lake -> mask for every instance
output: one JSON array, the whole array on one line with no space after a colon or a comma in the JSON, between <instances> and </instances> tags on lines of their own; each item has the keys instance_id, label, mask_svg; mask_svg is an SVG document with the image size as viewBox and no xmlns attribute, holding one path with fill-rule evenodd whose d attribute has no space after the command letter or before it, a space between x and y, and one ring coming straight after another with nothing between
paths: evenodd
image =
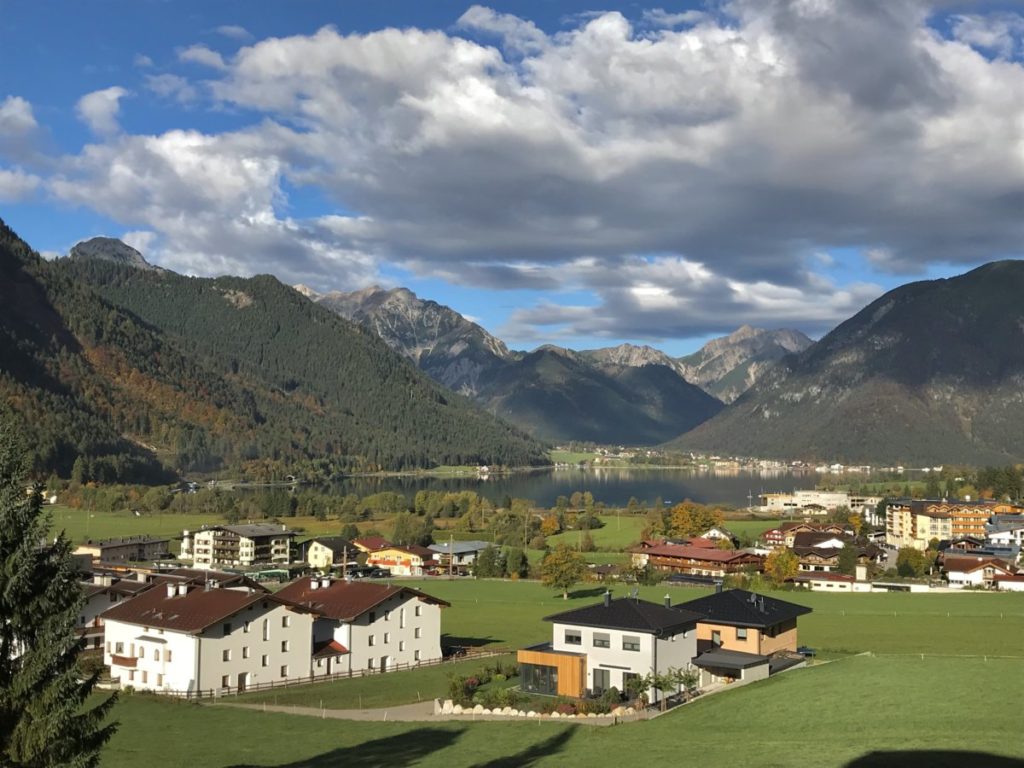
<instances>
[{"instance_id":1,"label":"lake","mask_svg":"<svg viewBox=\"0 0 1024 768\"><path fill-rule=\"evenodd\" d=\"M382 491L400 492L410 498L419 490L474 491L496 503L502 502L506 496L529 499L542 507L552 507L559 495L569 496L574 492L590 491L596 500L611 506L624 506L632 496L642 502L654 502L659 496L665 503L676 503L687 498L700 503L717 503L743 507L758 503L758 494L765 492L788 492L798 489L813 489L821 477L814 471L795 472L790 470L701 470L674 468L629 468L549 469L481 478L471 475L460 477L354 477L330 485L331 492L363 496Z\"/></svg>"}]
</instances>

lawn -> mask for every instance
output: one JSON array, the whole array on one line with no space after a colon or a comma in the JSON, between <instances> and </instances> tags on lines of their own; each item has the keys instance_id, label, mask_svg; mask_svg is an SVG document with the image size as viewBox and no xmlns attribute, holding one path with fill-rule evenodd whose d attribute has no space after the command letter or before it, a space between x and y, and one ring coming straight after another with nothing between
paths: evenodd
<instances>
[{"instance_id":1,"label":"lawn","mask_svg":"<svg viewBox=\"0 0 1024 768\"><path fill-rule=\"evenodd\" d=\"M64 529L73 543L80 543L89 539L93 540L141 535L178 536L186 529L195 530L206 524L222 524L225 520L221 516L205 514L142 513L137 517L132 511L124 510L113 512L90 511L59 505L44 508L52 515L54 531ZM294 517L286 520L289 527L309 535L337 535L343 525L336 520L321 521L313 517Z\"/></svg>"},{"instance_id":2,"label":"lawn","mask_svg":"<svg viewBox=\"0 0 1024 768\"><path fill-rule=\"evenodd\" d=\"M641 538L641 532L647 523L644 516L623 515L600 515L599 518L605 523L603 527L591 530L590 533L597 551L620 551L638 542ZM553 547L563 543L575 548L584 532L572 530L547 537L548 546Z\"/></svg>"},{"instance_id":3,"label":"lawn","mask_svg":"<svg viewBox=\"0 0 1024 768\"><path fill-rule=\"evenodd\" d=\"M775 596L813 607L813 613L800 619L800 641L819 649L833 652L932 653L1024 656L1019 638L1024 637L1024 594L912 594L906 593L833 595L804 592L777 592ZM542 621L543 616L598 601L606 586L596 583L579 585L566 602L553 590L533 582L434 578L406 582L453 603L442 615L442 629L456 644L518 647L550 639L550 625ZM675 604L704 595L707 590L660 585L640 588L640 596L659 603L667 592ZM614 596L627 595L631 587L624 584L612 584Z\"/></svg>"},{"instance_id":4,"label":"lawn","mask_svg":"<svg viewBox=\"0 0 1024 768\"><path fill-rule=\"evenodd\" d=\"M785 674L764 682L710 696L652 721L606 728L582 727L550 722L431 722L413 723L351 722L187 704L140 696L125 697L114 711L122 726L105 751L102 768L133 768L158 761L169 768L303 768L428 766L490 768L632 764L675 765L692 761L708 768L732 765L869 768L897 765L907 767L1019 766L1020 762L998 762L994 755L1024 759L1017 701L1019 681L1024 678L1024 660L999 661L857 657ZM987 702L1011 702L1005 706L977 705L980 691Z\"/></svg>"},{"instance_id":5,"label":"lawn","mask_svg":"<svg viewBox=\"0 0 1024 768\"><path fill-rule=\"evenodd\" d=\"M449 675L467 676L479 671L486 665L514 663L514 655L509 655L469 660L411 670L295 687L249 694L227 700L251 703L265 702L271 704L322 707L333 709L381 708L436 698L447 698Z\"/></svg>"}]
</instances>

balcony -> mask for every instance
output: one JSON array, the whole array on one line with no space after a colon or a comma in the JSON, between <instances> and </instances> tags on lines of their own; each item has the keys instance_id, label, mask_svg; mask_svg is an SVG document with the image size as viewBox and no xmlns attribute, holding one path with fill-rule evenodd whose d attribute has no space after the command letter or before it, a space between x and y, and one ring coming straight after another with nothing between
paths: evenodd
<instances>
[{"instance_id":1,"label":"balcony","mask_svg":"<svg viewBox=\"0 0 1024 768\"><path fill-rule=\"evenodd\" d=\"M137 665L138 658L136 657L113 654L111 656L111 666L117 666L134 669Z\"/></svg>"}]
</instances>

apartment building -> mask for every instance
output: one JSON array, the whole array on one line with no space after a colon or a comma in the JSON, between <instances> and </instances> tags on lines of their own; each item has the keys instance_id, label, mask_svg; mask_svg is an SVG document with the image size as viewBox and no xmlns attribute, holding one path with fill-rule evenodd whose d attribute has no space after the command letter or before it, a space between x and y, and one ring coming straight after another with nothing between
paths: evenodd
<instances>
[{"instance_id":1,"label":"apartment building","mask_svg":"<svg viewBox=\"0 0 1024 768\"><path fill-rule=\"evenodd\" d=\"M157 560L170 557L169 544L169 539L143 535L129 537L117 538L95 541L90 540L75 549L74 554L79 555L88 555L94 561L105 563L114 563Z\"/></svg>"},{"instance_id":2,"label":"apartment building","mask_svg":"<svg viewBox=\"0 0 1024 768\"><path fill-rule=\"evenodd\" d=\"M986 525L996 510L996 505L984 502L958 502L915 500L901 500L888 503L886 514L886 543L895 547L912 547L922 551L926 549L933 538L942 541L969 536L984 539L986 534Z\"/></svg>"},{"instance_id":3,"label":"apartment building","mask_svg":"<svg viewBox=\"0 0 1024 768\"><path fill-rule=\"evenodd\" d=\"M242 524L238 525L222 525L205 528L192 534L187 530L183 532L181 548L181 559L191 559L197 568L227 567L247 567L257 565L289 565L292 561L292 552L295 533L282 524Z\"/></svg>"},{"instance_id":4,"label":"apartment building","mask_svg":"<svg viewBox=\"0 0 1024 768\"><path fill-rule=\"evenodd\" d=\"M305 678L311 674L311 638L315 612L272 595L254 591L166 582L111 608L101 615L105 626L104 661L109 665L112 679L124 687L160 692L195 693L240 692L254 685Z\"/></svg>"},{"instance_id":5,"label":"apartment building","mask_svg":"<svg viewBox=\"0 0 1024 768\"><path fill-rule=\"evenodd\" d=\"M441 609L450 604L413 588L317 576L294 580L277 592L276 596L314 612L317 616L312 631L313 674L318 676L365 670L386 671L400 665L413 665L442 658L440 638Z\"/></svg>"}]
</instances>

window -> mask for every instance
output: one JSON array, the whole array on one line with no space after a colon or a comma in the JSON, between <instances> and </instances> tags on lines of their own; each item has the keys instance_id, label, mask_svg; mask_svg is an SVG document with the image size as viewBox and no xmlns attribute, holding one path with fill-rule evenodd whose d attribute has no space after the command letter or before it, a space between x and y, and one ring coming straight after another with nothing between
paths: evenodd
<instances>
[{"instance_id":1,"label":"window","mask_svg":"<svg viewBox=\"0 0 1024 768\"><path fill-rule=\"evenodd\" d=\"M721 646L722 643L721 638L721 632L715 629L712 633L711 641L714 646Z\"/></svg>"},{"instance_id":2,"label":"window","mask_svg":"<svg viewBox=\"0 0 1024 768\"><path fill-rule=\"evenodd\" d=\"M250 650L248 646L244 646L242 649L242 659L246 659L250 658Z\"/></svg>"},{"instance_id":3,"label":"window","mask_svg":"<svg viewBox=\"0 0 1024 768\"><path fill-rule=\"evenodd\" d=\"M421 629L420 627L416 627L415 629L414 627L414 638L418 638L417 639L421 638Z\"/></svg>"},{"instance_id":4,"label":"window","mask_svg":"<svg viewBox=\"0 0 1024 768\"><path fill-rule=\"evenodd\" d=\"M526 692L547 695L557 695L558 671L556 667L551 666L528 664L520 664L520 679L521 689Z\"/></svg>"},{"instance_id":5,"label":"window","mask_svg":"<svg viewBox=\"0 0 1024 768\"><path fill-rule=\"evenodd\" d=\"M265 654L261 656L261 666L265 668L269 666L269 656Z\"/></svg>"},{"instance_id":6,"label":"window","mask_svg":"<svg viewBox=\"0 0 1024 768\"><path fill-rule=\"evenodd\" d=\"M159 649L155 649L154 652L154 661L160 661L161 659L161 652Z\"/></svg>"},{"instance_id":7,"label":"window","mask_svg":"<svg viewBox=\"0 0 1024 768\"><path fill-rule=\"evenodd\" d=\"M318 669L323 667L323 659L317 659L316 665Z\"/></svg>"},{"instance_id":8,"label":"window","mask_svg":"<svg viewBox=\"0 0 1024 768\"><path fill-rule=\"evenodd\" d=\"M230 687L230 675L223 675L222 678L222 682L221 684L224 689Z\"/></svg>"},{"instance_id":9,"label":"window","mask_svg":"<svg viewBox=\"0 0 1024 768\"><path fill-rule=\"evenodd\" d=\"M419 662L420 658L420 650L416 649L418 650L414 650L414 660Z\"/></svg>"},{"instance_id":10,"label":"window","mask_svg":"<svg viewBox=\"0 0 1024 768\"><path fill-rule=\"evenodd\" d=\"M246 634L250 633L251 627L251 622L247 620L243 622L243 633L247 633ZM250 608L252 607L251 605Z\"/></svg>"},{"instance_id":11,"label":"window","mask_svg":"<svg viewBox=\"0 0 1024 768\"><path fill-rule=\"evenodd\" d=\"M269 619L264 618L262 624L262 638L265 642L270 639L269 623Z\"/></svg>"},{"instance_id":12,"label":"window","mask_svg":"<svg viewBox=\"0 0 1024 768\"><path fill-rule=\"evenodd\" d=\"M107 640L106 645L106 651L108 654L111 653L111 642Z\"/></svg>"},{"instance_id":13,"label":"window","mask_svg":"<svg viewBox=\"0 0 1024 768\"><path fill-rule=\"evenodd\" d=\"M632 651L636 652L640 651L640 638L637 636L623 636L622 641L622 649L626 651Z\"/></svg>"},{"instance_id":14,"label":"window","mask_svg":"<svg viewBox=\"0 0 1024 768\"><path fill-rule=\"evenodd\" d=\"M371 633L368 637L368 646L374 646L375 642L375 636Z\"/></svg>"},{"instance_id":15,"label":"window","mask_svg":"<svg viewBox=\"0 0 1024 768\"><path fill-rule=\"evenodd\" d=\"M610 635L607 633L599 633L595 632L593 635L593 646L600 648L610 648Z\"/></svg>"},{"instance_id":16,"label":"window","mask_svg":"<svg viewBox=\"0 0 1024 768\"><path fill-rule=\"evenodd\" d=\"M747 628L736 628L736 640L746 640L748 636L747 632Z\"/></svg>"},{"instance_id":17,"label":"window","mask_svg":"<svg viewBox=\"0 0 1024 768\"><path fill-rule=\"evenodd\" d=\"M148 682L148 673L145 669L141 673L141 675L142 683L147 684Z\"/></svg>"},{"instance_id":18,"label":"window","mask_svg":"<svg viewBox=\"0 0 1024 768\"><path fill-rule=\"evenodd\" d=\"M164 678L163 674L159 673L158 673L156 677L156 682L157 686L163 686L164 682L163 678Z\"/></svg>"},{"instance_id":19,"label":"window","mask_svg":"<svg viewBox=\"0 0 1024 768\"><path fill-rule=\"evenodd\" d=\"M610 687L610 671L605 669L593 669L592 690L595 695L599 695L605 691Z\"/></svg>"},{"instance_id":20,"label":"window","mask_svg":"<svg viewBox=\"0 0 1024 768\"><path fill-rule=\"evenodd\" d=\"M637 673L627 672L623 672L622 679L622 691L633 693L630 688L631 684L636 685L636 683L632 683L632 681L639 680L641 676Z\"/></svg>"},{"instance_id":21,"label":"window","mask_svg":"<svg viewBox=\"0 0 1024 768\"><path fill-rule=\"evenodd\" d=\"M129 670L128 676L129 680L130 681L134 681L135 677L135 670Z\"/></svg>"},{"instance_id":22,"label":"window","mask_svg":"<svg viewBox=\"0 0 1024 768\"><path fill-rule=\"evenodd\" d=\"M399 616L399 622L400 628L405 628L405 609L404 607L400 609Z\"/></svg>"},{"instance_id":23,"label":"window","mask_svg":"<svg viewBox=\"0 0 1024 768\"><path fill-rule=\"evenodd\" d=\"M566 644L573 645L582 645L582 633L578 630L565 630L564 639Z\"/></svg>"},{"instance_id":24,"label":"window","mask_svg":"<svg viewBox=\"0 0 1024 768\"><path fill-rule=\"evenodd\" d=\"M389 622L390 618L390 610L385 610L384 613L384 620Z\"/></svg>"},{"instance_id":25,"label":"window","mask_svg":"<svg viewBox=\"0 0 1024 768\"><path fill-rule=\"evenodd\" d=\"M223 634L226 635L230 634L232 630L232 625L229 621L223 624Z\"/></svg>"},{"instance_id":26,"label":"window","mask_svg":"<svg viewBox=\"0 0 1024 768\"><path fill-rule=\"evenodd\" d=\"M288 665L282 665L280 669L280 676L285 679L288 675Z\"/></svg>"},{"instance_id":27,"label":"window","mask_svg":"<svg viewBox=\"0 0 1024 768\"><path fill-rule=\"evenodd\" d=\"M168 663L172 661L172 653L171 649L167 649L165 653L165 659Z\"/></svg>"},{"instance_id":28,"label":"window","mask_svg":"<svg viewBox=\"0 0 1024 768\"><path fill-rule=\"evenodd\" d=\"M416 617L420 617L422 615L421 610L422 606L420 605L416 605L414 609L414 614Z\"/></svg>"},{"instance_id":29,"label":"window","mask_svg":"<svg viewBox=\"0 0 1024 768\"><path fill-rule=\"evenodd\" d=\"M405 641L399 641L399 651L404 651L405 649Z\"/></svg>"},{"instance_id":30,"label":"window","mask_svg":"<svg viewBox=\"0 0 1024 768\"><path fill-rule=\"evenodd\" d=\"M290 616L286 615L282 616L281 625L284 629L290 627Z\"/></svg>"},{"instance_id":31,"label":"window","mask_svg":"<svg viewBox=\"0 0 1024 768\"><path fill-rule=\"evenodd\" d=\"M114 653L119 655L124 653L124 642L115 642L115 648Z\"/></svg>"},{"instance_id":32,"label":"window","mask_svg":"<svg viewBox=\"0 0 1024 768\"><path fill-rule=\"evenodd\" d=\"M383 643L387 645L390 641L390 633L386 632L385 632L383 636Z\"/></svg>"},{"instance_id":33,"label":"window","mask_svg":"<svg viewBox=\"0 0 1024 768\"><path fill-rule=\"evenodd\" d=\"M138 658L143 659L145 658L145 647L140 645L138 651Z\"/></svg>"},{"instance_id":34,"label":"window","mask_svg":"<svg viewBox=\"0 0 1024 768\"><path fill-rule=\"evenodd\" d=\"M367 669L371 671L375 670L374 669L374 659L370 658L367 663Z\"/></svg>"},{"instance_id":35,"label":"window","mask_svg":"<svg viewBox=\"0 0 1024 768\"><path fill-rule=\"evenodd\" d=\"M288 652L290 647L289 642L288 640L285 640L281 642L281 651L284 652Z\"/></svg>"},{"instance_id":36,"label":"window","mask_svg":"<svg viewBox=\"0 0 1024 768\"><path fill-rule=\"evenodd\" d=\"M222 660L226 662L231 660L231 649L224 649L222 653Z\"/></svg>"},{"instance_id":37,"label":"window","mask_svg":"<svg viewBox=\"0 0 1024 768\"><path fill-rule=\"evenodd\" d=\"M368 618L369 623L372 623L376 621L376 612L374 611L370 611L369 614L369 620Z\"/></svg>"}]
</instances>

